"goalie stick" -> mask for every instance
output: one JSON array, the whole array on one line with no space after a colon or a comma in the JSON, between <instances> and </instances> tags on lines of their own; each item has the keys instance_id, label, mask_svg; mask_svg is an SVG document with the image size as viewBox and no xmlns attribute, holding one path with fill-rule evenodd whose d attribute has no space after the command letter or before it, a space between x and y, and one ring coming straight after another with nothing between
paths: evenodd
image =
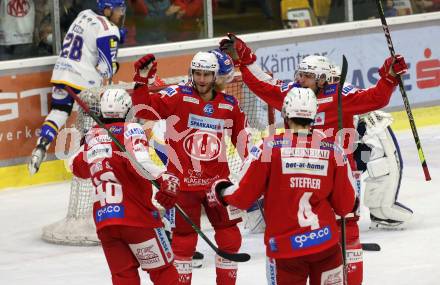
<instances>
[{"instance_id":1,"label":"goalie stick","mask_svg":"<svg viewBox=\"0 0 440 285\"><path fill-rule=\"evenodd\" d=\"M421 142L419 137L410 105L401 77L398 74L397 77L399 84L400 93L401 93L405 108L409 121L412 132L416 145L418 152L419 159L422 165L423 170L426 182L431 180L429 171L422 147ZM392 57L395 57L395 52L391 38L390 32L387 24L382 5L381 0L376 0L376 2L383 29L387 42L390 53Z\"/></svg>"},{"instance_id":2,"label":"goalie stick","mask_svg":"<svg viewBox=\"0 0 440 285\"><path fill-rule=\"evenodd\" d=\"M99 126L107 132L109 136L112 140L117 146L127 157L133 164L137 170L146 175L152 184L159 189L161 188L159 186L150 173L143 168L140 164L125 148L110 131L110 130L106 128L104 124L89 108L81 98L76 94L73 91L69 86L65 86L68 92L80 106ZM250 255L246 253L228 253L221 250L216 246L213 243L201 230L188 216L178 204L175 204L175 207L179 213L191 226L197 233L217 254L223 258L236 262L245 262L250 260Z\"/></svg>"},{"instance_id":3,"label":"goalie stick","mask_svg":"<svg viewBox=\"0 0 440 285\"><path fill-rule=\"evenodd\" d=\"M338 132L339 142L342 147L343 143L342 131L343 127L342 102L342 92L343 86L345 82L347 73L348 65L345 55L342 56L343 61L341 69L340 81L339 82L337 102L338 122ZM347 284L347 260L346 256L347 252L346 247L346 222L345 217L341 217L341 243L343 259L344 284L345 285Z\"/></svg>"}]
</instances>

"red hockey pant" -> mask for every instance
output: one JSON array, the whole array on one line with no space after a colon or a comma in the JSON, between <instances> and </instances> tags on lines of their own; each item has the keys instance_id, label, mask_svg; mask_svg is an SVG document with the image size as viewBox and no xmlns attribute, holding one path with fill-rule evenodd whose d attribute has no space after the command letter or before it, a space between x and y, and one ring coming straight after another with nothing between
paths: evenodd
<instances>
[{"instance_id":1,"label":"red hockey pant","mask_svg":"<svg viewBox=\"0 0 440 285\"><path fill-rule=\"evenodd\" d=\"M230 220L227 211L226 207L218 207L210 208L207 203L205 191L179 191L177 202L195 224L200 227L201 211L202 204L211 224L215 231L215 240L219 248L224 251L233 253L238 252L241 245L241 235L237 225L240 219ZM172 247L176 257L176 264L181 261L184 262L190 260L194 254L198 238L197 234L187 222L182 218L180 214L176 214L175 219L175 227L173 230ZM235 284L236 276L236 263L229 263L217 258L216 262L217 284L227 285L231 285ZM191 284L191 270L185 270L185 277L179 276L180 284Z\"/></svg>"},{"instance_id":2,"label":"red hockey pant","mask_svg":"<svg viewBox=\"0 0 440 285\"><path fill-rule=\"evenodd\" d=\"M114 285L140 285L140 279L138 271L140 265L128 244L138 244L153 239L157 238L154 229L115 225L105 227L98 231L98 236L102 243L102 247L108 263L112 276L112 281ZM146 271L149 273L151 281L156 285L174 285L178 284L178 277L176 269L171 262L167 262L162 266Z\"/></svg>"},{"instance_id":3,"label":"red hockey pant","mask_svg":"<svg viewBox=\"0 0 440 285\"><path fill-rule=\"evenodd\" d=\"M343 281L342 252L339 244L338 244L324 251L314 254L294 258L280 259L268 259L268 284L273 285L306 285L309 278L309 285L319 285L323 284L342 285Z\"/></svg>"}]
</instances>

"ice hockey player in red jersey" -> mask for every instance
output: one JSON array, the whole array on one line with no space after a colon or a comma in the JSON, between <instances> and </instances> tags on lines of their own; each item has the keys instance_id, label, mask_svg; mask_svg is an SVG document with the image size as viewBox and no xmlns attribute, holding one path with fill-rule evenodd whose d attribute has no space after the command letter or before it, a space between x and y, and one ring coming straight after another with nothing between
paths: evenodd
<instances>
[{"instance_id":1,"label":"ice hockey player in red jersey","mask_svg":"<svg viewBox=\"0 0 440 285\"><path fill-rule=\"evenodd\" d=\"M316 96L311 89L296 88L289 91L284 100L282 114L288 127L283 134L266 137L250 150L250 154L243 165L243 177L237 186L226 180L219 180L215 182L208 196L210 205L214 207L222 204L230 204L242 209L248 208L264 193L264 212L267 225L264 238L268 260L267 272L268 284L279 285L306 285L308 277L310 285L331 284L343 284L343 262L335 214L344 215L350 212L354 205L355 198L354 181L349 163L342 149L318 130L311 131L310 126L316 114L317 108Z\"/></svg>"},{"instance_id":2,"label":"ice hockey player in red jersey","mask_svg":"<svg viewBox=\"0 0 440 285\"><path fill-rule=\"evenodd\" d=\"M229 38L221 41L220 48L231 56L235 64L239 66L244 83L259 97L276 109L281 110L284 97L293 88L303 87L312 89L317 96L318 104L318 111L313 125L314 129L322 130L327 135L335 135L338 131L337 98L338 84L328 84L332 74L332 65L326 57L311 55L302 60L295 75L295 81L287 82L276 80L261 70L257 64L255 55L246 43L232 34L228 34ZM408 68L403 57L398 55L394 58L387 58L379 71L380 78L376 86L366 89L358 89L350 85L344 86L342 91L343 129L344 141L343 147L347 150L349 160L352 164L352 168L355 169L353 157L353 145L356 139L356 130L353 124L353 116L357 114L364 114L384 107L388 104L395 87L399 84L396 75L403 75ZM357 224L359 212L355 209L347 219L346 227L348 272L348 285L358 285L362 283L363 269L361 245L359 239L359 229Z\"/></svg>"},{"instance_id":3,"label":"ice hockey player in red jersey","mask_svg":"<svg viewBox=\"0 0 440 285\"><path fill-rule=\"evenodd\" d=\"M215 90L214 86L219 67L216 56L209 52L199 52L193 57L190 68L190 85L179 85L168 87L156 94L150 94L147 83L154 79L156 71L156 63L153 55L146 55L135 63L136 74L133 81L137 82L132 97L134 105L137 109L136 117L150 120L167 119L165 138L168 145L168 162L167 169L173 173L178 174L182 186L178 192L177 202L195 223L200 226L201 205L203 205L208 218L215 231L215 239L219 248L224 251L233 253L238 252L241 245L241 235L237 225L239 218L229 217L226 207L209 208L206 199L206 192L214 181L229 177L229 170L226 158L225 135L230 136L232 142L243 156L247 153L247 134L245 128L247 124L244 113L240 109L237 101L234 97ZM191 260L197 243L197 234L181 216L170 213L174 218L174 224L172 246L176 256L175 264L179 274L179 284L190 284L192 276ZM217 284L227 285L235 284L237 267L236 263L216 256L216 264Z\"/></svg>"},{"instance_id":4,"label":"ice hockey player in red jersey","mask_svg":"<svg viewBox=\"0 0 440 285\"><path fill-rule=\"evenodd\" d=\"M151 281L156 285L178 285L178 274L173 264L174 256L171 246L165 234L159 212L152 202L152 186L146 177L155 178L160 184L160 188L155 197L158 202L166 208L173 207L176 200L179 183L178 178L170 173L162 173L160 168L156 167L149 157L147 139L143 130L139 124L125 122L126 115L132 104L130 96L124 89L110 89L105 91L101 99L102 120L110 131L120 142L124 144L127 150L150 175L135 167L125 154L121 152L104 129L97 127L92 128L86 135L85 142L77 153L70 159L70 166L75 176L85 179L91 178L95 189L93 209L93 215L98 235L112 275L113 285L141 285L138 270L139 266L149 273Z\"/></svg>"}]
</instances>

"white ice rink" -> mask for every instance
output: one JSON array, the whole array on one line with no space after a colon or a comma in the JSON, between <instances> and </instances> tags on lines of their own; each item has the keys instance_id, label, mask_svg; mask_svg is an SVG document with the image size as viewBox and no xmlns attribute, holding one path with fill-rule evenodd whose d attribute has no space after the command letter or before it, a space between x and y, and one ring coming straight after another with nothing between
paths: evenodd
<instances>
[{"instance_id":1,"label":"white ice rink","mask_svg":"<svg viewBox=\"0 0 440 285\"><path fill-rule=\"evenodd\" d=\"M110 275L101 247L80 247L53 245L43 242L40 237L42 227L65 217L69 194L69 183L15 190L0 191L0 285L66 285L70 284L95 285L111 284ZM404 160L404 173L399 201L413 209L415 214L406 231L393 232L368 231L368 211L362 208L361 231L361 242L378 242L383 249L379 252L364 252L364 284L371 285L385 284L414 285L433 285L440 284L440 188L437 183L440 179L440 127L429 127L418 129L432 177L432 182L425 182L414 142L410 132L397 133ZM250 253L252 257L251 261L239 265L238 280L237 284L250 284L255 285L266 284L264 247L261 235L250 235L245 233L241 251ZM203 268L193 270L193 284L215 284L214 252L200 239L198 249L206 255ZM142 272L143 284L151 284L147 276ZM203 228L211 238L212 230L205 224Z\"/></svg>"}]
</instances>

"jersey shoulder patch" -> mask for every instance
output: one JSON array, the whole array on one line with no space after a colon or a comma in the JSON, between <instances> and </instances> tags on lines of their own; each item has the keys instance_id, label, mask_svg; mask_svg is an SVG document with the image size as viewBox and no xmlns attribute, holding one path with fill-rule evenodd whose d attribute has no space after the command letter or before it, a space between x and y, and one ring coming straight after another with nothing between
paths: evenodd
<instances>
[{"instance_id":1,"label":"jersey shoulder patch","mask_svg":"<svg viewBox=\"0 0 440 285\"><path fill-rule=\"evenodd\" d=\"M178 90L180 86L176 85L172 85L172 86L167 87L158 92L160 93L158 94L164 95L170 97L171 97L178 93Z\"/></svg>"},{"instance_id":2,"label":"jersey shoulder patch","mask_svg":"<svg viewBox=\"0 0 440 285\"><path fill-rule=\"evenodd\" d=\"M234 106L237 104L237 100L234 96L223 93L220 94L223 94L223 97L226 101Z\"/></svg>"},{"instance_id":3,"label":"jersey shoulder patch","mask_svg":"<svg viewBox=\"0 0 440 285\"><path fill-rule=\"evenodd\" d=\"M359 90L358 88L350 84L344 84L342 91L342 94L345 96L350 94L355 93Z\"/></svg>"},{"instance_id":4,"label":"jersey shoulder patch","mask_svg":"<svg viewBox=\"0 0 440 285\"><path fill-rule=\"evenodd\" d=\"M182 94L191 95L194 93L192 87L187 85L179 85L179 89Z\"/></svg>"},{"instance_id":5,"label":"jersey shoulder patch","mask_svg":"<svg viewBox=\"0 0 440 285\"><path fill-rule=\"evenodd\" d=\"M135 137L133 136L141 137L145 136L145 132L141 126L137 123L131 123L127 124L125 129L124 136L126 138Z\"/></svg>"}]
</instances>

